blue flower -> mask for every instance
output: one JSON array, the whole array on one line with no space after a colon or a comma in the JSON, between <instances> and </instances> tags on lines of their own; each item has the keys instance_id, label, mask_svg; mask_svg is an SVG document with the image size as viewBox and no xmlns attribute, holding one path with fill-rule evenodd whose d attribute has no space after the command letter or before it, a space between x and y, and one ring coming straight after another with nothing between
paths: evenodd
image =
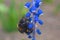
<instances>
[{"instance_id":1,"label":"blue flower","mask_svg":"<svg viewBox=\"0 0 60 40\"><path fill-rule=\"evenodd\" d=\"M33 28L33 23L29 23L28 28L31 29Z\"/></svg>"},{"instance_id":2,"label":"blue flower","mask_svg":"<svg viewBox=\"0 0 60 40\"><path fill-rule=\"evenodd\" d=\"M37 22L38 20L38 16L35 15L34 18L34 22Z\"/></svg>"},{"instance_id":3,"label":"blue flower","mask_svg":"<svg viewBox=\"0 0 60 40\"><path fill-rule=\"evenodd\" d=\"M43 12L40 8L36 14L38 17L43 14Z\"/></svg>"},{"instance_id":4,"label":"blue flower","mask_svg":"<svg viewBox=\"0 0 60 40\"><path fill-rule=\"evenodd\" d=\"M43 12L40 8L38 11L38 14L42 14Z\"/></svg>"},{"instance_id":5,"label":"blue flower","mask_svg":"<svg viewBox=\"0 0 60 40\"><path fill-rule=\"evenodd\" d=\"M43 21L42 20L38 20L39 24L42 25L43 25Z\"/></svg>"},{"instance_id":6,"label":"blue flower","mask_svg":"<svg viewBox=\"0 0 60 40\"><path fill-rule=\"evenodd\" d=\"M37 29L36 31L40 36L41 33L39 29Z\"/></svg>"},{"instance_id":7,"label":"blue flower","mask_svg":"<svg viewBox=\"0 0 60 40\"><path fill-rule=\"evenodd\" d=\"M40 6L38 2L36 2L35 5L36 9L37 8Z\"/></svg>"},{"instance_id":8,"label":"blue flower","mask_svg":"<svg viewBox=\"0 0 60 40\"><path fill-rule=\"evenodd\" d=\"M36 0L34 1L40 3L42 0Z\"/></svg>"},{"instance_id":9,"label":"blue flower","mask_svg":"<svg viewBox=\"0 0 60 40\"><path fill-rule=\"evenodd\" d=\"M28 10L32 13L36 12L36 8L37 7L33 6Z\"/></svg>"},{"instance_id":10,"label":"blue flower","mask_svg":"<svg viewBox=\"0 0 60 40\"><path fill-rule=\"evenodd\" d=\"M30 8L31 4L30 2L27 2L25 5L26 8Z\"/></svg>"},{"instance_id":11,"label":"blue flower","mask_svg":"<svg viewBox=\"0 0 60 40\"><path fill-rule=\"evenodd\" d=\"M30 35L28 35L28 38L32 38L32 36Z\"/></svg>"},{"instance_id":12,"label":"blue flower","mask_svg":"<svg viewBox=\"0 0 60 40\"><path fill-rule=\"evenodd\" d=\"M37 40L34 38L32 38L32 40Z\"/></svg>"},{"instance_id":13,"label":"blue flower","mask_svg":"<svg viewBox=\"0 0 60 40\"><path fill-rule=\"evenodd\" d=\"M31 13L30 15L30 12L26 12L28 13L24 16L29 17L30 17Z\"/></svg>"},{"instance_id":14,"label":"blue flower","mask_svg":"<svg viewBox=\"0 0 60 40\"><path fill-rule=\"evenodd\" d=\"M39 16L43 14L43 11L41 9L38 9L40 5L42 2L41 2L42 0L33 0L32 5L31 2L28 2L25 4L25 7L29 9L29 12L25 15L27 19L27 17L29 17L29 21L30 21L30 23L28 24L28 29L33 29L33 27L35 27L35 24L32 24L38 22L40 25L43 25L43 21L42 20L39 20ZM33 38L29 32L27 34L28 35L28 38L32 38L32 40L36 40L34 34L35 33L34 31L35 31L34 29L32 33L33 33ZM41 34L41 31L39 29L36 29L37 34L39 34L40 35ZM31 22L33 20L33 22ZM31 15L31 14L33 14ZM34 15L32 16L32 15Z\"/></svg>"},{"instance_id":15,"label":"blue flower","mask_svg":"<svg viewBox=\"0 0 60 40\"><path fill-rule=\"evenodd\" d=\"M32 21L32 17L30 17L29 19L30 23Z\"/></svg>"}]
</instances>

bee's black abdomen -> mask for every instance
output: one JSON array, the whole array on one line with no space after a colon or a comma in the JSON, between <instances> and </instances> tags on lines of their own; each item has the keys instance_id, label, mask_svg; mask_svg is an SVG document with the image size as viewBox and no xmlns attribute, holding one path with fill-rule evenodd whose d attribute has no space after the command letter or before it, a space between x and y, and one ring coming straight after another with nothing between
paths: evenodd
<instances>
[{"instance_id":1,"label":"bee's black abdomen","mask_svg":"<svg viewBox=\"0 0 60 40\"><path fill-rule=\"evenodd\" d=\"M32 29L28 29L28 25L30 22L30 20L24 17L20 20L20 21L18 25L18 30L19 32L28 34L29 33L27 32L32 33L33 30Z\"/></svg>"}]
</instances>

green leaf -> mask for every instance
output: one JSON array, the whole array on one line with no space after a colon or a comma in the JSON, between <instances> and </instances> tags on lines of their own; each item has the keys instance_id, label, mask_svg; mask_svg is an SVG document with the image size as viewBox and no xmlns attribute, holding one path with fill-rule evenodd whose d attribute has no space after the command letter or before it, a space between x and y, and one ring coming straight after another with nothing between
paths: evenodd
<instances>
[{"instance_id":1,"label":"green leaf","mask_svg":"<svg viewBox=\"0 0 60 40\"><path fill-rule=\"evenodd\" d=\"M52 0L43 0L43 2L45 2L46 4L50 4L54 1Z\"/></svg>"},{"instance_id":2,"label":"green leaf","mask_svg":"<svg viewBox=\"0 0 60 40\"><path fill-rule=\"evenodd\" d=\"M7 15L7 19L5 20L4 18L3 24L3 28L5 32L12 32L17 31L17 24L18 20L16 11L15 6L15 1L13 0L11 0L10 8Z\"/></svg>"},{"instance_id":3,"label":"green leaf","mask_svg":"<svg viewBox=\"0 0 60 40\"><path fill-rule=\"evenodd\" d=\"M8 7L5 5L4 4L0 4L0 12L2 13L6 13L8 11Z\"/></svg>"},{"instance_id":4,"label":"green leaf","mask_svg":"<svg viewBox=\"0 0 60 40\"><path fill-rule=\"evenodd\" d=\"M5 0L0 0L0 3L3 3L4 1Z\"/></svg>"}]
</instances>

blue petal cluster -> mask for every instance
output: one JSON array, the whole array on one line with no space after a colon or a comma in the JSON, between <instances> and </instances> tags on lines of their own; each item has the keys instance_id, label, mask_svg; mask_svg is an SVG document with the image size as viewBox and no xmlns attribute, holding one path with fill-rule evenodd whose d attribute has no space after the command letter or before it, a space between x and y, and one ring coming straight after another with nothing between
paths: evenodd
<instances>
[{"instance_id":1,"label":"blue petal cluster","mask_svg":"<svg viewBox=\"0 0 60 40\"><path fill-rule=\"evenodd\" d=\"M33 23L29 23L28 28L31 29L33 28Z\"/></svg>"},{"instance_id":2,"label":"blue petal cluster","mask_svg":"<svg viewBox=\"0 0 60 40\"><path fill-rule=\"evenodd\" d=\"M30 2L27 2L25 5L26 8L30 8L31 4Z\"/></svg>"},{"instance_id":3,"label":"blue petal cluster","mask_svg":"<svg viewBox=\"0 0 60 40\"><path fill-rule=\"evenodd\" d=\"M31 34L30 36L29 34L28 38L32 38Z\"/></svg>"},{"instance_id":4,"label":"blue petal cluster","mask_svg":"<svg viewBox=\"0 0 60 40\"><path fill-rule=\"evenodd\" d=\"M31 13L36 12L36 7L33 5L29 10Z\"/></svg>"},{"instance_id":5,"label":"blue petal cluster","mask_svg":"<svg viewBox=\"0 0 60 40\"><path fill-rule=\"evenodd\" d=\"M36 31L40 36L41 32L38 28Z\"/></svg>"},{"instance_id":6,"label":"blue petal cluster","mask_svg":"<svg viewBox=\"0 0 60 40\"><path fill-rule=\"evenodd\" d=\"M25 5L25 7L29 9L29 13L28 11L25 16L27 16L25 17L30 19L31 22L28 26L29 29L32 29L36 23L37 22L41 25L43 25L43 22L40 18L39 20L39 16L43 14L43 11L40 9L39 8L41 4L42 0L32 0L32 2L27 2ZM35 28L38 35L39 34L40 36L41 33L39 29ZM32 38L32 40L35 40L34 36L33 39L28 32L29 37L28 35L28 38ZM29 18L30 16L32 18ZM32 17L32 15L33 15L33 16Z\"/></svg>"},{"instance_id":7,"label":"blue petal cluster","mask_svg":"<svg viewBox=\"0 0 60 40\"><path fill-rule=\"evenodd\" d=\"M30 12L27 12L25 16L28 17L30 17L31 13L30 15Z\"/></svg>"}]
</instances>

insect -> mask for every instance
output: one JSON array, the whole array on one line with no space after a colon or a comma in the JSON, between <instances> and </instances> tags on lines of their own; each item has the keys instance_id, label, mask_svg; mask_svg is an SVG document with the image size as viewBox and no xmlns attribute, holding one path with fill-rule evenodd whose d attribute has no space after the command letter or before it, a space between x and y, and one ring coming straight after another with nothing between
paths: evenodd
<instances>
[{"instance_id":1,"label":"insect","mask_svg":"<svg viewBox=\"0 0 60 40\"><path fill-rule=\"evenodd\" d=\"M30 18L23 17L19 22L18 27L18 31L21 33L26 33L26 34L30 33L30 35L33 31L33 28L31 29L28 28L28 24L32 22L28 19Z\"/></svg>"}]
</instances>

